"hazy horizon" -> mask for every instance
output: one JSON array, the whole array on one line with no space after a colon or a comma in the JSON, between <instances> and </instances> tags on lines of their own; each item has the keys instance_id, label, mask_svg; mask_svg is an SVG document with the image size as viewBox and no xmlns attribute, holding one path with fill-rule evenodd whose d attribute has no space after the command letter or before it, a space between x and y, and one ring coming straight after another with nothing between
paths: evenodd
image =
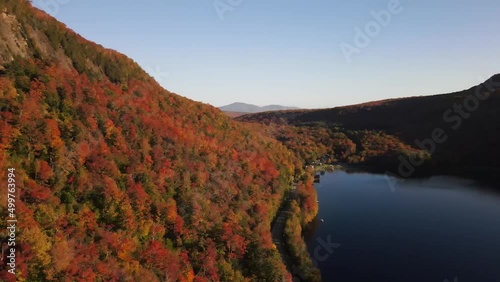
<instances>
[{"instance_id":1,"label":"hazy horizon","mask_svg":"<svg viewBox=\"0 0 500 282\"><path fill-rule=\"evenodd\" d=\"M482 82L499 71L495 66L499 59L500 51L494 47L500 43L500 39L493 36L500 21L496 16L500 10L494 1L456 1L451 4L429 1L389 0L349 2L342 1L306 3L302 1L277 1L269 3L261 1L228 1L222 0L200 2L172 1L157 1L146 4L133 1L91 1L59 0L49 1L33 0L34 5L48 12L84 37L129 56L137 62L165 88L188 98L217 106L240 102L258 105L276 104L304 108L325 108L355 104L384 99L448 93L469 88Z\"/></svg>"}]
</instances>

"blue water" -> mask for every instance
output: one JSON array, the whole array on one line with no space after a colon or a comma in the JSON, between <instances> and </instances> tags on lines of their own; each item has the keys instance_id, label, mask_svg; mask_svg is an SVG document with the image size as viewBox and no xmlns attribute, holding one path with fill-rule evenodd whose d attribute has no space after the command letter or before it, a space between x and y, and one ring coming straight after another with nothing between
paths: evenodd
<instances>
[{"instance_id":1,"label":"blue water","mask_svg":"<svg viewBox=\"0 0 500 282\"><path fill-rule=\"evenodd\" d=\"M306 236L309 251L320 269L323 281L335 281L434 282L453 281L466 282L500 281L500 194L475 184L471 181L448 177L434 177L429 179L398 181L380 175L357 173L350 174L339 171L322 176L320 184L316 184L320 209L318 217L312 228Z\"/></svg>"}]
</instances>

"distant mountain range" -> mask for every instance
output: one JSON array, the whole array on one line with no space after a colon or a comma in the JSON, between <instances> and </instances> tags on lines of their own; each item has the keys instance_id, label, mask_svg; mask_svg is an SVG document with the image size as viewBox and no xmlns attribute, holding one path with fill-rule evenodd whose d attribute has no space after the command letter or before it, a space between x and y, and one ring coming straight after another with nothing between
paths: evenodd
<instances>
[{"instance_id":1,"label":"distant mountain range","mask_svg":"<svg viewBox=\"0 0 500 282\"><path fill-rule=\"evenodd\" d=\"M270 111L276 111L285 110L298 109L300 108L294 107L290 107L278 105L270 105L261 107L256 105L243 103L239 102L224 106L218 108L225 112L247 113L258 113Z\"/></svg>"}]
</instances>

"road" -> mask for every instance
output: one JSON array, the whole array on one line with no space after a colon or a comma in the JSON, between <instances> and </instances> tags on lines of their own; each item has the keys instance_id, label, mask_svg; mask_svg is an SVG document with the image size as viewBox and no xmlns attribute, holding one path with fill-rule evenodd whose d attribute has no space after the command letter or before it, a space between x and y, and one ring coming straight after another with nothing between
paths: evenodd
<instances>
[{"instance_id":1,"label":"road","mask_svg":"<svg viewBox=\"0 0 500 282\"><path fill-rule=\"evenodd\" d=\"M288 203L296 194L296 183L292 187L291 193L284 199L280 208L271 230L273 242L280 254L282 261L286 265L287 269L293 276L293 281L302 281L300 273L296 273L299 271L294 266L293 258L289 255L288 250L286 246L284 234L285 225L287 217L288 212Z\"/></svg>"}]
</instances>

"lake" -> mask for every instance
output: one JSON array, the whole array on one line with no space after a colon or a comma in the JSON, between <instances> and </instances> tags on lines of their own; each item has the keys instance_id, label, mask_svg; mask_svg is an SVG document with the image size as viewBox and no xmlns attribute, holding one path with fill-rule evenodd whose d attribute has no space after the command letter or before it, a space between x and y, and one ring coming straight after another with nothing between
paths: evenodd
<instances>
[{"instance_id":1,"label":"lake","mask_svg":"<svg viewBox=\"0 0 500 282\"><path fill-rule=\"evenodd\" d=\"M309 251L320 269L323 281L335 281L432 282L455 281L465 282L500 281L500 194L476 184L472 181L451 177L437 177L400 181L380 175L338 171L321 176L321 183L315 185L317 190L320 209L316 220L305 236Z\"/></svg>"}]
</instances>

